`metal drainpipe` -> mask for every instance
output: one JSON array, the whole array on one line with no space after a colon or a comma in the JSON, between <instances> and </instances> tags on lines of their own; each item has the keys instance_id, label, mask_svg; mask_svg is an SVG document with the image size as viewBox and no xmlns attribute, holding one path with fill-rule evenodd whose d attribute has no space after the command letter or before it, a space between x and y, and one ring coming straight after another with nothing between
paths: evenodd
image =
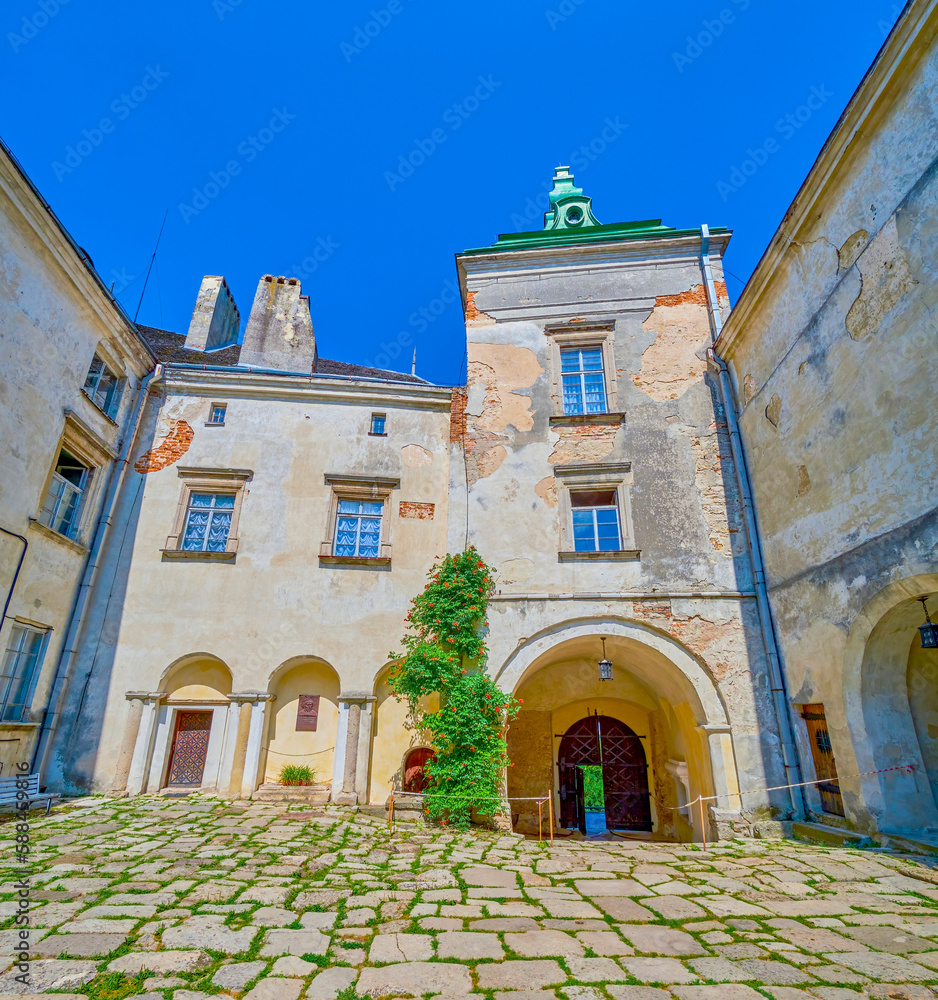
<instances>
[{"instance_id":1,"label":"metal drainpipe","mask_svg":"<svg viewBox=\"0 0 938 1000\"><path fill-rule=\"evenodd\" d=\"M28 548L28 541L26 537L14 532L0 526L0 531L19 540L23 543L16 569L6 597L2 615L0 618L0 630L2 628L6 618L18 578L20 572L24 561L26 552Z\"/></svg>"},{"instance_id":2,"label":"metal drainpipe","mask_svg":"<svg viewBox=\"0 0 938 1000\"><path fill-rule=\"evenodd\" d=\"M721 402L725 412L738 488L743 506L743 516L753 572L761 630L770 670L773 701L778 723L787 785L796 785L802 781L800 763L794 739L788 697L768 595L760 540L745 455L735 407L735 396L727 367L710 346L707 358L717 371ZM715 287L709 253L710 233L707 225L701 225L701 264L704 276L711 323L712 343L715 344L722 330L722 319ZM788 788L793 813L796 818L807 814L804 788L796 798L795 788Z\"/></svg>"},{"instance_id":3,"label":"metal drainpipe","mask_svg":"<svg viewBox=\"0 0 938 1000\"><path fill-rule=\"evenodd\" d=\"M100 557L111 528L111 514L122 485L139 426L140 419L149 388L161 379L164 365L158 363L153 372L142 381L134 404L134 408L116 465L111 473L102 509L95 527L91 548L70 618L65 640L59 659L32 763L32 773L40 773L40 785L46 770L54 738L71 675L80 636L83 628L92 589L96 578Z\"/></svg>"}]
</instances>

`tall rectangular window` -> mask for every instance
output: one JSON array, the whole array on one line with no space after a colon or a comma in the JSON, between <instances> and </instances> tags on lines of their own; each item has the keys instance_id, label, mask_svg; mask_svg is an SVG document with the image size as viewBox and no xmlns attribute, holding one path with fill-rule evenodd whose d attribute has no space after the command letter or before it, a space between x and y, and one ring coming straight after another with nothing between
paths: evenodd
<instances>
[{"instance_id":1,"label":"tall rectangular window","mask_svg":"<svg viewBox=\"0 0 938 1000\"><path fill-rule=\"evenodd\" d=\"M13 626L0 668L0 722L21 722L31 702L44 651L47 632L20 626Z\"/></svg>"},{"instance_id":2,"label":"tall rectangular window","mask_svg":"<svg viewBox=\"0 0 938 1000\"><path fill-rule=\"evenodd\" d=\"M339 499L335 534L334 555L342 557L360 557L375 558L380 555L381 525L383 510L383 502Z\"/></svg>"},{"instance_id":3,"label":"tall rectangular window","mask_svg":"<svg viewBox=\"0 0 938 1000\"><path fill-rule=\"evenodd\" d=\"M77 532L82 497L88 481L90 470L87 466L64 450L61 450L51 482L38 517L39 522L72 539Z\"/></svg>"},{"instance_id":4,"label":"tall rectangular window","mask_svg":"<svg viewBox=\"0 0 938 1000\"><path fill-rule=\"evenodd\" d=\"M600 346L579 348L562 348L560 352L564 415L607 413L607 406L602 351Z\"/></svg>"},{"instance_id":5,"label":"tall rectangular window","mask_svg":"<svg viewBox=\"0 0 938 1000\"><path fill-rule=\"evenodd\" d=\"M87 375L83 390L97 407L103 411L107 416L113 419L116 415L119 406L123 383L123 379L113 373L99 356L95 354Z\"/></svg>"},{"instance_id":6,"label":"tall rectangular window","mask_svg":"<svg viewBox=\"0 0 938 1000\"><path fill-rule=\"evenodd\" d=\"M622 546L617 495L615 490L599 490L595 491L570 492L574 546L574 550L578 552L620 551Z\"/></svg>"},{"instance_id":7,"label":"tall rectangular window","mask_svg":"<svg viewBox=\"0 0 938 1000\"><path fill-rule=\"evenodd\" d=\"M235 495L228 493L198 493L194 492L189 495L189 499L181 549L187 551L225 552L227 547L235 504Z\"/></svg>"}]
</instances>

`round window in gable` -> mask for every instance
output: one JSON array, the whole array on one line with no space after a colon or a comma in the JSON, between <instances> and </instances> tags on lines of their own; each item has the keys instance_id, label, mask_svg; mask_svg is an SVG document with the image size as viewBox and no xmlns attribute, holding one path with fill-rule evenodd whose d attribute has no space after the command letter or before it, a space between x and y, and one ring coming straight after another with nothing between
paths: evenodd
<instances>
[{"instance_id":1,"label":"round window in gable","mask_svg":"<svg viewBox=\"0 0 938 1000\"><path fill-rule=\"evenodd\" d=\"M572 206L566 211L565 218L568 225L577 226L583 222L584 215L582 209L576 206Z\"/></svg>"}]
</instances>

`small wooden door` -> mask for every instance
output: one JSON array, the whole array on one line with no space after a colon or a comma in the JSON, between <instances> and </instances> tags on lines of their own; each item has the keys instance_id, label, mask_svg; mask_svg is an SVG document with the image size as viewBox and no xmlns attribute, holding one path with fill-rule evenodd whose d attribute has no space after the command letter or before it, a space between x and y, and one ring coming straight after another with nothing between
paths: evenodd
<instances>
[{"instance_id":1,"label":"small wooden door","mask_svg":"<svg viewBox=\"0 0 938 1000\"><path fill-rule=\"evenodd\" d=\"M187 787L200 786L202 783L213 713L209 711L179 711L177 715L167 782L168 786L182 786Z\"/></svg>"},{"instance_id":2,"label":"small wooden door","mask_svg":"<svg viewBox=\"0 0 938 1000\"><path fill-rule=\"evenodd\" d=\"M823 705L819 704L803 705L802 717L806 722L814 763L823 810L833 815L845 816L841 791L837 778L837 771Z\"/></svg>"}]
</instances>

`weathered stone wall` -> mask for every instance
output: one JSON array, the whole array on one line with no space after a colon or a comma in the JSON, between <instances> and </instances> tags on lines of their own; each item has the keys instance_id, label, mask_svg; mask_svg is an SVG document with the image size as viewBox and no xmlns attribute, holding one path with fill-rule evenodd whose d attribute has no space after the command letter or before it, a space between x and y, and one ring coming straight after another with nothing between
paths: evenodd
<instances>
[{"instance_id":1,"label":"weathered stone wall","mask_svg":"<svg viewBox=\"0 0 938 1000\"><path fill-rule=\"evenodd\" d=\"M7 621L0 622L0 650L5 649L14 621L49 630L41 670L24 726L0 724L0 775L7 777L15 763L29 762L47 701L88 549L98 519L110 471L132 409L135 392L153 362L141 341L5 152L0 149L0 411L0 527L25 537L28 545L10 602ZM93 455L96 468L88 482L75 539L68 539L36 522L68 427L74 440L83 442L82 459ZM96 349L115 373L127 379L119 411L110 419L81 391ZM0 576L4 589L12 584L24 546L21 540L0 532Z\"/></svg>"},{"instance_id":2,"label":"weathered stone wall","mask_svg":"<svg viewBox=\"0 0 938 1000\"><path fill-rule=\"evenodd\" d=\"M119 744L103 734L122 732L129 710L127 691L158 692L171 667L202 655L214 657L230 672L230 692L270 694L261 739L259 780L274 778L284 762L313 763L321 780L341 779L348 753L339 696L371 697L378 677L403 634L410 599L421 590L432 561L444 555L447 512L449 390L414 385L398 386L227 373L172 372L146 410L140 441L116 519L115 542L107 551L91 628L101 639L81 652L67 724L57 745L55 783L68 789L109 789L114 778ZM241 506L236 558L223 562L163 555L176 521L183 483L178 470L237 469L249 474ZM331 565L318 558L334 517L332 489L325 476L382 477L397 481L384 512L389 524L391 566ZM395 748L383 744L374 772L382 789L412 737L401 727ZM322 695L317 733L294 732L299 694ZM359 723L364 756L357 777L367 794L371 727L370 702L363 700ZM227 402L225 426L205 426L211 402ZM387 413L387 437L369 436L373 410ZM83 723L74 721L79 695L83 698ZM316 753L310 760L287 755ZM386 757L397 757L389 773Z\"/></svg>"},{"instance_id":3,"label":"weathered stone wall","mask_svg":"<svg viewBox=\"0 0 938 1000\"><path fill-rule=\"evenodd\" d=\"M520 650L539 636L556 634L572 624L595 623L593 685L604 622L638 621L666 633L703 663L731 728L736 757L729 765L745 789L783 781L763 646L752 595L752 578L725 421L705 355L711 335L697 239L680 243L596 248L570 246L537 252L528 262L523 253L459 257L466 288L469 383L465 395L455 399L451 453L450 549L462 548L468 516L468 538L497 570L497 593L490 615L490 671L500 677ZM624 657L612 657L616 672L633 673L648 711L658 711L662 741L654 747L653 795L669 807L676 804L674 782L663 766L670 759L689 762L696 794L710 781L708 745L693 728L705 722L677 668L664 662L646 672ZM625 468L627 549L638 550L638 556L582 560L558 555L570 548L564 472L586 465ZM583 418L562 417L555 338L585 328L605 337L610 414ZM726 237L712 249L722 307L728 307L719 261ZM673 835L680 824L669 815L659 829Z\"/></svg>"},{"instance_id":4,"label":"weathered stone wall","mask_svg":"<svg viewBox=\"0 0 938 1000\"><path fill-rule=\"evenodd\" d=\"M916 624L925 620L918 604L894 633L895 653L864 651L863 643L882 616L936 590L926 577L938 570L936 493L938 442L934 397L938 350L936 262L938 258L938 50L935 39L938 23L932 4L912 4L856 96L792 207L727 325L717 349L730 364L739 388L740 420L751 471L773 606L794 704L824 703L840 775L934 759L933 736L921 728L917 746L905 696L907 662ZM929 824L921 803L935 811L929 783L920 769L914 782L892 776L842 781L848 822L869 831ZM809 776L813 770L804 726L796 721ZM895 706L882 699L890 691L902 693ZM808 791L814 808L820 810L819 797Z\"/></svg>"}]
</instances>

